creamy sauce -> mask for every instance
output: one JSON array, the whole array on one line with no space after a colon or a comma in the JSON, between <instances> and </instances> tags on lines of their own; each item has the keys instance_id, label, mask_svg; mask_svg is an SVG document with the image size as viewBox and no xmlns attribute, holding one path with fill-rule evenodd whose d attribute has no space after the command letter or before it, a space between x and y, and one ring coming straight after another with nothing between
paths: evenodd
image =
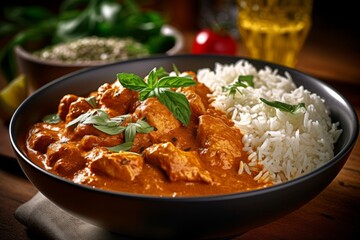
<instances>
[{"instance_id":1,"label":"creamy sauce","mask_svg":"<svg viewBox=\"0 0 360 240\"><path fill-rule=\"evenodd\" d=\"M37 123L30 129L26 143L29 157L38 165L50 172L78 183L106 190L164 196L198 196L241 192L270 186L272 182L259 182L253 179L263 167L259 165L257 172L239 174L238 170L241 161L248 163L247 156L242 149L242 134L224 114L209 107L209 101L207 97L209 90L200 83L195 86L181 89L188 98L192 112L190 124L185 126L175 119L171 112L155 98L150 98L142 102L138 102L138 93L125 89L120 85L116 83L101 85L97 91L90 94L96 98L97 106L112 117L130 113L132 123L142 119L155 128L151 131L146 133L137 133L130 151L112 152L107 148L123 143L125 139L124 133L112 135L105 134L91 125L80 124L76 126L65 127L71 121L80 115L93 109L84 98L73 95L65 95L59 104L58 114L61 118L60 123L52 124L41 122ZM121 123L126 126L130 121Z\"/></svg>"}]
</instances>

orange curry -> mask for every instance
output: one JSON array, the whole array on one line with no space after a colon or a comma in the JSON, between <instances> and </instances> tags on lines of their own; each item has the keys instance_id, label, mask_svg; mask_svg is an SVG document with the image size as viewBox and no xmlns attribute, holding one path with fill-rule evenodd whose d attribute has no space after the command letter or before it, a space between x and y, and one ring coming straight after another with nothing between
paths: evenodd
<instances>
[{"instance_id":1,"label":"orange curry","mask_svg":"<svg viewBox=\"0 0 360 240\"><path fill-rule=\"evenodd\" d=\"M57 114L59 121L55 123L41 122L34 124L28 133L26 145L29 157L34 162L46 170L60 176L78 183L106 190L164 196L193 196L232 193L266 187L272 183L262 183L255 180L256 172L238 174L240 162L248 163L247 156L242 149L242 134L227 117L223 112L218 111L211 107L208 95L210 91L205 85L198 83L193 86L176 88L176 91L185 95L189 103L191 111L190 123L186 126L173 116L171 111L156 98L152 97L140 101L138 92L125 88L117 81L112 84L106 83L86 97L77 96L72 94L65 95L59 103ZM88 119L72 125L70 123L87 113L90 117L105 114L106 119L118 119L117 116L125 116L119 123L124 128L133 124L146 123L147 131L132 133L133 139L127 150L114 150L110 147L118 146L126 142L126 134L130 134L132 127L128 127L125 131L109 134L96 128ZM88 100L90 96L96 104L95 108ZM195 73L190 73L195 81L197 82ZM263 166L258 166L259 172Z\"/></svg>"}]
</instances>

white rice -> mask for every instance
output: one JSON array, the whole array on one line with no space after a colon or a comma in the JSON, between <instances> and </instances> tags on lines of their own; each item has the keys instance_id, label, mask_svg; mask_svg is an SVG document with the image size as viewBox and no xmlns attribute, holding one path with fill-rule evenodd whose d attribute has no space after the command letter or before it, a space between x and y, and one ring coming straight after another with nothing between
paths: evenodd
<instances>
[{"instance_id":1,"label":"white rice","mask_svg":"<svg viewBox=\"0 0 360 240\"><path fill-rule=\"evenodd\" d=\"M198 70L197 79L212 90L213 106L218 109L225 111L233 120L244 136L242 140L244 145L244 151L248 153L248 163L242 162L239 169L239 174L256 172L254 179L260 182L266 182L270 181L277 183L293 179L314 170L329 161L334 155L334 145L341 133L338 123L332 123L327 109L323 99L300 86L296 87L289 73L285 73L285 76L280 76L276 71L267 67L258 71L247 61L241 60L234 64L228 65L215 64L215 70L205 69ZM223 91L221 86L227 86L236 82L239 75L254 75L254 87L238 88L242 93L237 92L233 95ZM306 108L295 114L284 112L263 103L259 98L264 98L270 101L279 101L289 104L305 103ZM258 169L258 164L263 165L264 169Z\"/></svg>"}]
</instances>

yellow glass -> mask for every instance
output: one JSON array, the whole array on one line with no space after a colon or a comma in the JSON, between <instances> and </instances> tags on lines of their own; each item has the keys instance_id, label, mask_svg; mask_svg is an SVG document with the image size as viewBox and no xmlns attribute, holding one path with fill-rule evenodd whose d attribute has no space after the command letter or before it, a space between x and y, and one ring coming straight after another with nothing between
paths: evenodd
<instances>
[{"instance_id":1,"label":"yellow glass","mask_svg":"<svg viewBox=\"0 0 360 240\"><path fill-rule=\"evenodd\" d=\"M313 2L312 0L237 0L238 6L238 26L240 35L248 53L250 58L256 58L292 67L296 66L298 55L305 41L311 26L311 17Z\"/></svg>"}]
</instances>

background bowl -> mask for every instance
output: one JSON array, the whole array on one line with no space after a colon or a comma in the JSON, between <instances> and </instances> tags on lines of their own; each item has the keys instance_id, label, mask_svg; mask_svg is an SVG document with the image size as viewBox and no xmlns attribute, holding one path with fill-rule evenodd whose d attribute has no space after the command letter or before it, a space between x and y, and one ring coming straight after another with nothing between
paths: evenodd
<instances>
[{"instance_id":1,"label":"background bowl","mask_svg":"<svg viewBox=\"0 0 360 240\"><path fill-rule=\"evenodd\" d=\"M206 55L178 55L169 57L162 56L133 60L82 70L65 76L42 87L22 103L13 116L9 127L11 143L18 158L18 162L26 175L36 188L57 205L72 214L86 221L112 231L120 233L126 236L154 238L193 238L202 239L232 237L275 220L295 210L308 202L326 188L337 175L345 163L356 141L359 129L359 125L355 111L346 99L335 90L324 83L301 72L281 66L260 61L246 59L258 69L268 66L274 69L278 69L279 73L289 72L297 85L301 85L324 98L329 109L333 122L339 122L343 131L335 146L335 155L331 161L314 171L294 180L260 190L224 195L197 197L183 197L177 198L152 196L106 191L92 188L74 183L45 171L30 161L26 154L25 147L25 134L30 126L41 119L45 115L55 112L58 104L63 95L70 93L81 95L86 95L91 91L96 90L102 83L115 81L116 73L123 72L133 72L143 77L154 67L163 67L170 71L174 63L181 70L196 70L200 68L214 68L215 61L223 64L234 63L241 58L233 57Z\"/></svg>"},{"instance_id":2,"label":"background bowl","mask_svg":"<svg viewBox=\"0 0 360 240\"><path fill-rule=\"evenodd\" d=\"M58 61L52 61L39 59L30 52L37 49L27 49L20 45L15 47L15 54L19 72L25 74L28 85L28 90L30 94L37 89L45 84L62 76L77 70L85 68L108 64L105 62L79 63L62 63ZM170 55L174 55L179 53L183 50L184 46L184 38L179 30L170 25L164 25L161 30L163 35L175 36L175 45L163 54Z\"/></svg>"}]
</instances>

